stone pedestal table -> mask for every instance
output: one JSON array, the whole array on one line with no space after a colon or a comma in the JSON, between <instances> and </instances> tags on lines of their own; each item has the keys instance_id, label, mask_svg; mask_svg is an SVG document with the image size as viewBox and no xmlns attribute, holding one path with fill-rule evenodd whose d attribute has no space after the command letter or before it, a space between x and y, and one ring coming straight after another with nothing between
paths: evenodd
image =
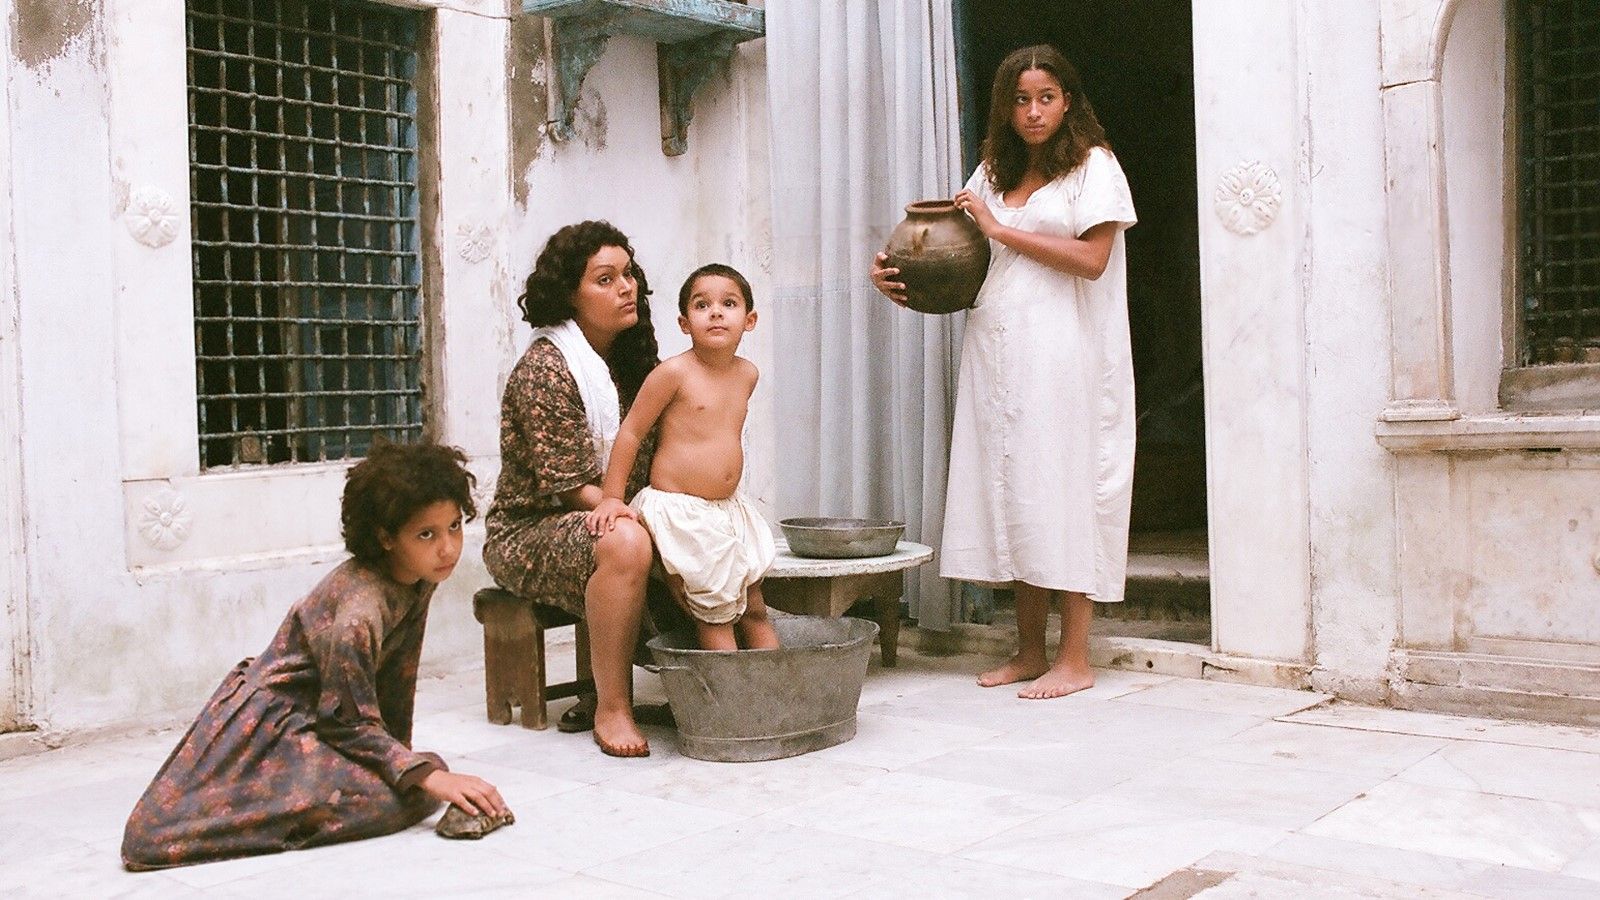
<instances>
[{"instance_id":1,"label":"stone pedestal table","mask_svg":"<svg viewBox=\"0 0 1600 900\"><path fill-rule=\"evenodd\" d=\"M777 537L778 554L763 583L763 595L768 606L790 613L819 616L837 617L861 600L873 601L880 632L879 637L883 666L895 666L905 572L930 561L933 556L932 547L902 540L891 554L874 557L838 559L809 558L793 555L783 537Z\"/></svg>"}]
</instances>

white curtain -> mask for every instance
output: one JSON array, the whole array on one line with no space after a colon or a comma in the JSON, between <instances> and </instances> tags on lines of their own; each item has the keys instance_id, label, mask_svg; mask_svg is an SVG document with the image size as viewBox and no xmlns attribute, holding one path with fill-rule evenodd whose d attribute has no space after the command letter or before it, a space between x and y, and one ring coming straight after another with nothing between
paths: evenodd
<instances>
[{"instance_id":1,"label":"white curtain","mask_svg":"<svg viewBox=\"0 0 1600 900\"><path fill-rule=\"evenodd\" d=\"M768 78L772 133L774 336L777 348L773 385L778 423L776 507L781 516L810 515L893 517L907 521L907 538L936 546L941 531L961 316L928 316L897 308L873 289L868 274L870 262L911 200L951 196L962 184L950 0L769 0L766 6ZM908 580L908 599L922 627L948 628L958 601L953 585L938 578L935 565L926 565Z\"/></svg>"}]
</instances>

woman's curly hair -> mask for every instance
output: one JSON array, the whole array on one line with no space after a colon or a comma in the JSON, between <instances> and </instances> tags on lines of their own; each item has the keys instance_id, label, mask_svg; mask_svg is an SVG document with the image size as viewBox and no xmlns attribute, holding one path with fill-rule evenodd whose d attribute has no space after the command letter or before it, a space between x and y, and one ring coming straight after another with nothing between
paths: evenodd
<instances>
[{"instance_id":1,"label":"woman's curly hair","mask_svg":"<svg viewBox=\"0 0 1600 900\"><path fill-rule=\"evenodd\" d=\"M659 350L651 320L648 281L626 236L608 222L590 220L563 227L552 236L538 255L533 271L526 280L525 292L517 299L525 320L533 328L555 325L575 317L574 298L590 259L604 247L619 247L628 254L637 285L636 298L638 321L614 339L607 361L623 405L630 405L647 375L659 362Z\"/></svg>"},{"instance_id":2,"label":"woman's curly hair","mask_svg":"<svg viewBox=\"0 0 1600 900\"><path fill-rule=\"evenodd\" d=\"M465 467L467 458L459 448L429 443L399 444L380 439L373 444L366 458L348 470L341 503L342 534L348 551L359 561L373 565L383 560L386 554L381 535L395 536L414 514L439 500L456 502L467 521L477 516L472 491L476 478Z\"/></svg>"},{"instance_id":3,"label":"woman's curly hair","mask_svg":"<svg viewBox=\"0 0 1600 900\"><path fill-rule=\"evenodd\" d=\"M1059 83L1068 106L1061 126L1041 151L1038 162L1044 178L1049 182L1081 165L1093 147L1110 147L1105 134L1084 91L1078 71L1060 52L1050 45L1036 45L1013 51L1000 63L993 85L987 134L981 152L990 185L999 194L1019 186L1029 167L1029 148L1012 126L1012 112L1020 76L1026 71L1040 70L1049 74Z\"/></svg>"}]
</instances>

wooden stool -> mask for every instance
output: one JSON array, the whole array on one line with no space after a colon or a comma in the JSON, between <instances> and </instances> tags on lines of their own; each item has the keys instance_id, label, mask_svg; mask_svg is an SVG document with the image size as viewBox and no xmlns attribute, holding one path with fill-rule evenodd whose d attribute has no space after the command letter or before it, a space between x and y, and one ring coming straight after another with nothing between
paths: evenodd
<instances>
[{"instance_id":1,"label":"wooden stool","mask_svg":"<svg viewBox=\"0 0 1600 900\"><path fill-rule=\"evenodd\" d=\"M483 625L487 719L497 724L510 724L513 705L521 706L521 723L524 728L545 729L548 724L546 702L593 690L594 684L590 663L587 624L561 608L522 598L504 589L492 586L475 592L473 604L475 618ZM546 629L576 625L576 680L557 684L547 684L544 633Z\"/></svg>"}]
</instances>

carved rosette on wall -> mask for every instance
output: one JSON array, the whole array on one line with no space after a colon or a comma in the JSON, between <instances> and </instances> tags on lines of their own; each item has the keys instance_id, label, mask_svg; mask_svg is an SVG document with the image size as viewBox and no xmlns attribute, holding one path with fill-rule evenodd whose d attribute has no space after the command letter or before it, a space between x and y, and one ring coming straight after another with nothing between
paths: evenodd
<instances>
[{"instance_id":1,"label":"carved rosette on wall","mask_svg":"<svg viewBox=\"0 0 1600 900\"><path fill-rule=\"evenodd\" d=\"M495 240L494 232L486 223L461 223L456 231L460 240L459 253L462 258L471 263L481 262L489 257L493 252Z\"/></svg>"},{"instance_id":2,"label":"carved rosette on wall","mask_svg":"<svg viewBox=\"0 0 1600 900\"><path fill-rule=\"evenodd\" d=\"M124 217L125 224L130 234L141 243L152 248L159 248L172 242L178 234L179 222L174 200L168 193L154 186L147 185L134 189L130 194Z\"/></svg>"},{"instance_id":3,"label":"carved rosette on wall","mask_svg":"<svg viewBox=\"0 0 1600 900\"><path fill-rule=\"evenodd\" d=\"M1282 200L1282 186L1277 174L1269 165L1258 161L1246 161L1235 165L1222 175L1216 189L1214 207L1217 215L1227 229L1239 235L1255 234L1267 228L1275 219Z\"/></svg>"},{"instance_id":4,"label":"carved rosette on wall","mask_svg":"<svg viewBox=\"0 0 1600 900\"><path fill-rule=\"evenodd\" d=\"M184 497L168 487L144 500L138 522L139 532L150 545L160 550L171 550L181 545L188 537L192 522L192 515Z\"/></svg>"}]
</instances>

